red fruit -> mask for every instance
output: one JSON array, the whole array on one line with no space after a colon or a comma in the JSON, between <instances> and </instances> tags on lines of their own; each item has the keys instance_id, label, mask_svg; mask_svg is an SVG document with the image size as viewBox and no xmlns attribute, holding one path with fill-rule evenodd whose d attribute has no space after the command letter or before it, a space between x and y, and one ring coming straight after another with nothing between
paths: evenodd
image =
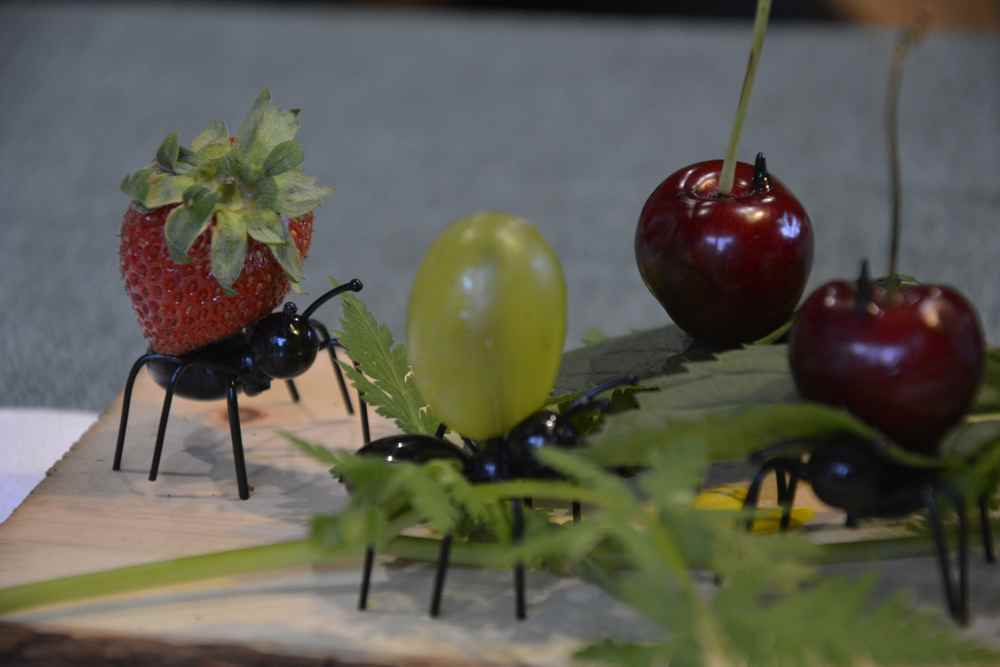
<instances>
[{"instance_id":1,"label":"red fruit","mask_svg":"<svg viewBox=\"0 0 1000 667\"><path fill-rule=\"evenodd\" d=\"M144 334L154 351L166 354L179 355L235 333L271 312L288 292L290 282L266 245L250 239L243 270L233 286L235 294L227 295L211 273L210 253L211 227L199 237L189 251L190 263L178 265L172 261L166 246L163 226L168 214L176 206L166 206L144 213L132 205L124 216L121 232L120 258L121 272ZM308 252L312 237L313 213L289 221L289 228L296 245L303 258Z\"/></svg>"},{"instance_id":2,"label":"red fruit","mask_svg":"<svg viewBox=\"0 0 1000 667\"><path fill-rule=\"evenodd\" d=\"M776 178L770 177L760 153L756 165L737 163L734 188L728 197L717 194L722 160L707 161L688 166L672 174L651 194L641 213L635 237L636 260L644 282L675 323L692 336L724 346L759 339L789 321L807 282L813 255L813 236L809 218L799 201Z\"/></svg>"},{"instance_id":3,"label":"red fruit","mask_svg":"<svg viewBox=\"0 0 1000 667\"><path fill-rule=\"evenodd\" d=\"M976 311L960 293L948 287L928 285L905 285L889 290L860 283L861 296L857 285L838 280L820 287L802 304L790 336L790 363L795 383L805 399L841 406L906 448L927 453L935 452L945 432L958 423L972 403L981 380L984 361L984 338Z\"/></svg>"},{"instance_id":4,"label":"red fruit","mask_svg":"<svg viewBox=\"0 0 1000 667\"><path fill-rule=\"evenodd\" d=\"M268 90L263 90L234 137L223 122L215 121L188 146L181 145L176 134L169 135L157 151L154 162L124 178L120 188L133 201L122 222L120 257L122 275L144 333L154 351L178 356L234 334L264 317L282 300L291 285L303 282L302 262L311 242L314 210L331 191L298 169L305 156L295 138L299 125L299 110L283 111L273 105Z\"/></svg>"}]
</instances>

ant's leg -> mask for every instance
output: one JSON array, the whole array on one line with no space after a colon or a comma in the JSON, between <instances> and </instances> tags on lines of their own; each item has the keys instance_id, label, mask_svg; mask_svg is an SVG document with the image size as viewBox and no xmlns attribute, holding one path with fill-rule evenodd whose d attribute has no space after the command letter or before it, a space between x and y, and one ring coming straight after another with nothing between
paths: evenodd
<instances>
[{"instance_id":1,"label":"ant's leg","mask_svg":"<svg viewBox=\"0 0 1000 667\"><path fill-rule=\"evenodd\" d=\"M967 525L964 501L960 494L948 487L940 488L954 504L958 520L958 566L959 570L958 591L952 577L947 545L938 505L936 489L929 485L923 489L923 496L937 553L937 558L946 600L949 612L955 621L961 625L967 625L969 619L968 596L968 544Z\"/></svg>"},{"instance_id":2,"label":"ant's leg","mask_svg":"<svg viewBox=\"0 0 1000 667\"><path fill-rule=\"evenodd\" d=\"M227 408L238 487L240 500L246 500L250 497L246 469L241 430L237 395L238 391L236 381L231 381L227 390Z\"/></svg>"},{"instance_id":3,"label":"ant's leg","mask_svg":"<svg viewBox=\"0 0 1000 667\"><path fill-rule=\"evenodd\" d=\"M441 601L445 579L449 563L452 538L450 533L444 536L441 543L430 610L430 616L434 618L438 617L440 613Z\"/></svg>"},{"instance_id":4,"label":"ant's leg","mask_svg":"<svg viewBox=\"0 0 1000 667\"><path fill-rule=\"evenodd\" d=\"M365 557L363 569L363 573L361 587L359 595L358 608L361 611L366 610L370 585L370 581L373 567L375 550L373 546L367 546L365 552Z\"/></svg>"},{"instance_id":5,"label":"ant's leg","mask_svg":"<svg viewBox=\"0 0 1000 667\"><path fill-rule=\"evenodd\" d=\"M791 464L786 464L781 467L785 470L778 478L784 483L779 483L778 494L778 501L782 508L782 513L780 521L780 531L786 531L790 525L791 515L799 478L797 472Z\"/></svg>"},{"instance_id":6,"label":"ant's leg","mask_svg":"<svg viewBox=\"0 0 1000 667\"><path fill-rule=\"evenodd\" d=\"M165 395L161 413L149 476L149 481L154 481L157 479L159 466L164 442L166 429L173 397L178 380L183 373L189 366L188 364L181 364L174 371L165 390Z\"/></svg>"},{"instance_id":7,"label":"ant's leg","mask_svg":"<svg viewBox=\"0 0 1000 667\"><path fill-rule=\"evenodd\" d=\"M581 503L578 501L573 501L571 505L572 510L573 522L576 523L580 522L582 512L581 511Z\"/></svg>"},{"instance_id":8,"label":"ant's leg","mask_svg":"<svg viewBox=\"0 0 1000 667\"><path fill-rule=\"evenodd\" d=\"M139 357L133 365L128 376L123 393L123 403L112 469L116 472L120 470L132 394L134 383L141 368L149 361L160 356L152 353L147 353Z\"/></svg>"},{"instance_id":9,"label":"ant's leg","mask_svg":"<svg viewBox=\"0 0 1000 667\"><path fill-rule=\"evenodd\" d=\"M294 382L295 381L291 379L287 379L286 384L293 402L294 403L300 402L300 395Z\"/></svg>"},{"instance_id":10,"label":"ant's leg","mask_svg":"<svg viewBox=\"0 0 1000 667\"><path fill-rule=\"evenodd\" d=\"M981 536L982 539L986 562L991 564L995 562L995 557L992 530L989 517L988 497L985 493L979 497L978 502Z\"/></svg>"},{"instance_id":11,"label":"ant's leg","mask_svg":"<svg viewBox=\"0 0 1000 667\"><path fill-rule=\"evenodd\" d=\"M321 339L322 347L327 348L338 384L342 399L348 415L354 415L354 410L347 387L336 352L336 348L339 343L336 339L331 337L327 328L322 322L313 319L309 322L319 334Z\"/></svg>"},{"instance_id":12,"label":"ant's leg","mask_svg":"<svg viewBox=\"0 0 1000 667\"><path fill-rule=\"evenodd\" d=\"M447 425L443 422L441 422L436 430L435 434L435 438L440 439L444 438L448 430Z\"/></svg>"},{"instance_id":13,"label":"ant's leg","mask_svg":"<svg viewBox=\"0 0 1000 667\"><path fill-rule=\"evenodd\" d=\"M519 561L514 565L514 578L516 602L516 618L523 621L526 617L525 588L525 570L524 563ZM520 542L523 537L524 527L524 517L522 505L520 499L513 499L513 542L516 544Z\"/></svg>"},{"instance_id":14,"label":"ant's leg","mask_svg":"<svg viewBox=\"0 0 1000 667\"><path fill-rule=\"evenodd\" d=\"M743 511L756 510L758 503L760 490L762 485L768 474L774 468L774 462L767 462L758 471L749 485L743 505ZM752 531L754 522L752 512L747 512L752 515L746 520L746 531Z\"/></svg>"}]
</instances>

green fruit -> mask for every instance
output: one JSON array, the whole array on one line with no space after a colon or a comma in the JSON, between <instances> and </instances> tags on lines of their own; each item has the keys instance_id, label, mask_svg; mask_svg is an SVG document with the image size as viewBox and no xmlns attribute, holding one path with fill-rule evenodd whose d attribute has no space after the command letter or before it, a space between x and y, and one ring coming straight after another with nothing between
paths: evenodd
<instances>
[{"instance_id":1,"label":"green fruit","mask_svg":"<svg viewBox=\"0 0 1000 667\"><path fill-rule=\"evenodd\" d=\"M506 213L482 212L455 221L441 233L423 259L412 288L408 310L407 336L414 378L431 410L454 430L476 440L500 436L544 405L556 379L565 337L566 291L562 268L557 256L537 230L526 221Z\"/></svg>"}]
</instances>

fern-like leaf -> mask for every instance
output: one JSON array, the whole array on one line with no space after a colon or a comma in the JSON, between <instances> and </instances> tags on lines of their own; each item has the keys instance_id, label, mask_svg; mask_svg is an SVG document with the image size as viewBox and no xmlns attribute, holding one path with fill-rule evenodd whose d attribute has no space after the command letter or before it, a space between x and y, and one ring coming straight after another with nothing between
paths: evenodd
<instances>
[{"instance_id":1,"label":"fern-like leaf","mask_svg":"<svg viewBox=\"0 0 1000 667\"><path fill-rule=\"evenodd\" d=\"M413 378L405 346L395 342L388 327L377 321L361 300L352 294L344 294L342 298L342 311L341 328L337 333L338 338L360 370L342 362L343 370L364 400L381 415L394 421L404 433L429 434L436 430L439 422L429 411Z\"/></svg>"}]
</instances>

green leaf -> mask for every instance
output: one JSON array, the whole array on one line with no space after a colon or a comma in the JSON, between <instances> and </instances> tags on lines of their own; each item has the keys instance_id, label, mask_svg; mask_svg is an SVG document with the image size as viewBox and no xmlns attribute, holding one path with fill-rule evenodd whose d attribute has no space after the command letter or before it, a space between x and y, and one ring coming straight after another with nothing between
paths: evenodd
<instances>
[{"instance_id":1,"label":"green leaf","mask_svg":"<svg viewBox=\"0 0 1000 667\"><path fill-rule=\"evenodd\" d=\"M171 133L158 148L156 155L156 161L160 168L167 172L174 172L176 168L179 155L179 143L177 133Z\"/></svg>"},{"instance_id":2,"label":"green leaf","mask_svg":"<svg viewBox=\"0 0 1000 667\"><path fill-rule=\"evenodd\" d=\"M305 175L298 169L294 169L273 177L279 189L278 190L276 209L280 214L290 218L302 216L320 206L333 189L317 185L315 179Z\"/></svg>"},{"instance_id":3,"label":"green leaf","mask_svg":"<svg viewBox=\"0 0 1000 667\"><path fill-rule=\"evenodd\" d=\"M197 159L202 162L212 162L223 159L232 152L232 147L227 140L216 142L207 144L197 151Z\"/></svg>"},{"instance_id":4,"label":"green leaf","mask_svg":"<svg viewBox=\"0 0 1000 667\"><path fill-rule=\"evenodd\" d=\"M585 331L582 340L583 345L587 346L601 343L608 340L608 336L603 331L596 327L591 327Z\"/></svg>"},{"instance_id":5,"label":"green leaf","mask_svg":"<svg viewBox=\"0 0 1000 667\"><path fill-rule=\"evenodd\" d=\"M440 422L429 411L413 379L405 346L395 342L389 328L378 322L359 298L351 294L343 294L341 328L336 335L353 360L359 364L362 372L344 363L343 368L360 394L382 416L394 420L404 433L433 433Z\"/></svg>"},{"instance_id":6,"label":"green leaf","mask_svg":"<svg viewBox=\"0 0 1000 667\"><path fill-rule=\"evenodd\" d=\"M216 223L213 229L211 251L211 261L212 273L221 286L228 292L232 292L233 286L243 269L247 248L247 232L246 223L243 217L224 209L219 209L216 214Z\"/></svg>"},{"instance_id":7,"label":"green leaf","mask_svg":"<svg viewBox=\"0 0 1000 667\"><path fill-rule=\"evenodd\" d=\"M165 173L152 173L148 179L148 189L144 198L138 201L148 208L152 209L182 201L184 192L194 184L194 179L187 175L173 175Z\"/></svg>"},{"instance_id":8,"label":"green leaf","mask_svg":"<svg viewBox=\"0 0 1000 667\"><path fill-rule=\"evenodd\" d=\"M302 149L297 142L289 140L281 143L274 147L264 160L263 167L263 172L269 176L274 176L288 171L298 166L303 162L304 156Z\"/></svg>"},{"instance_id":9,"label":"green leaf","mask_svg":"<svg viewBox=\"0 0 1000 667\"><path fill-rule=\"evenodd\" d=\"M287 277L294 287L300 284L304 279L302 264L302 257L294 241L286 224L279 222L276 231L280 234L281 242L268 244L269 249L276 260L283 269Z\"/></svg>"},{"instance_id":10,"label":"green leaf","mask_svg":"<svg viewBox=\"0 0 1000 667\"><path fill-rule=\"evenodd\" d=\"M270 245L288 244L288 238L282 231L283 224L278 215L274 211L258 209L246 214L247 230L250 237L262 243Z\"/></svg>"},{"instance_id":11,"label":"green leaf","mask_svg":"<svg viewBox=\"0 0 1000 667\"><path fill-rule=\"evenodd\" d=\"M229 139L229 133L226 122L217 120L209 123L208 127L195 138L192 142L192 149L196 152L200 153L207 147L212 144L225 143L228 147Z\"/></svg>"},{"instance_id":12,"label":"green leaf","mask_svg":"<svg viewBox=\"0 0 1000 667\"><path fill-rule=\"evenodd\" d=\"M281 111L272 104L269 92L265 89L258 97L250 113L241 125L238 132L238 149L244 156L248 164L259 169L266 158L277 145L293 140L299 128L298 114L294 111Z\"/></svg>"},{"instance_id":13,"label":"green leaf","mask_svg":"<svg viewBox=\"0 0 1000 667\"><path fill-rule=\"evenodd\" d=\"M277 212L278 206L278 185L273 177L265 176L257 181L255 186L256 190L256 201L258 206L263 209L268 209L273 212Z\"/></svg>"},{"instance_id":14,"label":"green leaf","mask_svg":"<svg viewBox=\"0 0 1000 667\"><path fill-rule=\"evenodd\" d=\"M120 186L121 191L128 196L131 200L141 203L145 201L149 191L149 181L150 177L153 173L153 169L149 168L144 168L124 177Z\"/></svg>"},{"instance_id":15,"label":"green leaf","mask_svg":"<svg viewBox=\"0 0 1000 667\"><path fill-rule=\"evenodd\" d=\"M997 413L1000 417L1000 347L987 350L984 370L983 381L971 410L971 414L982 414Z\"/></svg>"}]
</instances>

